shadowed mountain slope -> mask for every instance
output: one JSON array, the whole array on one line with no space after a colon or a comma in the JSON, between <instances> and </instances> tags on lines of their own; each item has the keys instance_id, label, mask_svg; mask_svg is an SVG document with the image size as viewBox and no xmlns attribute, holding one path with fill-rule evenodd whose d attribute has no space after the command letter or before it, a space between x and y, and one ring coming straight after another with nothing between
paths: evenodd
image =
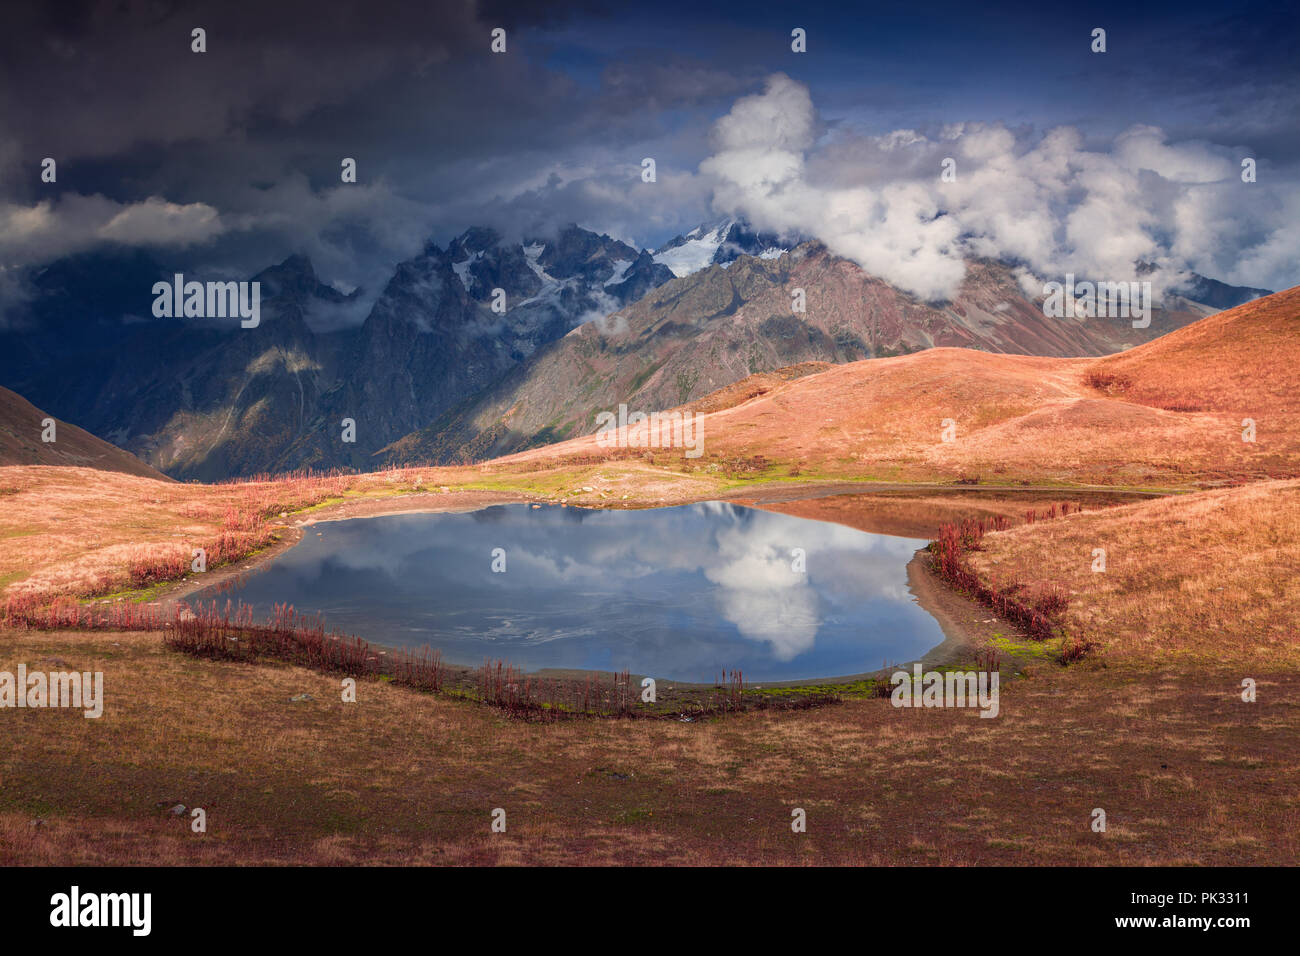
<instances>
[{"instance_id":1,"label":"shadowed mountain slope","mask_svg":"<svg viewBox=\"0 0 1300 956\"><path fill-rule=\"evenodd\" d=\"M0 386L0 466L21 465L48 465L86 467L160 479L166 477L127 452L90 434L77 426L56 420L53 443L42 441L43 422L49 416L12 391Z\"/></svg>"}]
</instances>

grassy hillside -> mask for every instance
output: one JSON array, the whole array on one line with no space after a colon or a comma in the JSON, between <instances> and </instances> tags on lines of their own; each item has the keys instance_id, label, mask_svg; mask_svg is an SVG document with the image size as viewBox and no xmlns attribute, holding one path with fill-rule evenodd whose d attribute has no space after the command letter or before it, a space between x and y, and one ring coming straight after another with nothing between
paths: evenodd
<instances>
[{"instance_id":1,"label":"grassy hillside","mask_svg":"<svg viewBox=\"0 0 1300 956\"><path fill-rule=\"evenodd\" d=\"M1300 475L1300 427L1293 413L1298 399L1295 373L1300 360L1300 291L1299 287L1258 300L1201 321L1131 351L1099 359L1059 359L1003 355L960 349L932 349L916 354L837 366L772 387L749 399L704 416L704 456L687 466L715 470L732 460L761 458L776 472L851 479L1028 481L1122 485L1183 486ZM605 454L591 435L502 459L520 463ZM1243 419L1257 422L1255 442L1243 441ZM680 459L680 452L656 451L655 460ZM944 441L944 425L951 422L950 441Z\"/></svg>"},{"instance_id":2,"label":"grassy hillside","mask_svg":"<svg viewBox=\"0 0 1300 956\"><path fill-rule=\"evenodd\" d=\"M56 421L55 442L42 441L43 421L49 416L12 391L0 386L0 465L61 465L93 468L161 479L165 476L129 453L69 423Z\"/></svg>"},{"instance_id":3,"label":"grassy hillside","mask_svg":"<svg viewBox=\"0 0 1300 956\"><path fill-rule=\"evenodd\" d=\"M1013 528L984 536L983 549L970 555L974 566L985 579L1062 584L1071 595L1065 623L1071 632L1100 644L1111 658L1184 659L1207 663L1235 662L1245 667L1296 666L1300 661L1300 481L1276 481L1126 505ZM1093 571L1095 548L1105 551L1105 571Z\"/></svg>"},{"instance_id":4,"label":"grassy hillside","mask_svg":"<svg viewBox=\"0 0 1300 956\"><path fill-rule=\"evenodd\" d=\"M1300 286L1219 313L1126 352L1100 359L1088 370L1101 388L1126 401L1151 407L1178 410L1210 410L1255 417L1261 443L1289 425L1280 419L1300 410Z\"/></svg>"}]
</instances>

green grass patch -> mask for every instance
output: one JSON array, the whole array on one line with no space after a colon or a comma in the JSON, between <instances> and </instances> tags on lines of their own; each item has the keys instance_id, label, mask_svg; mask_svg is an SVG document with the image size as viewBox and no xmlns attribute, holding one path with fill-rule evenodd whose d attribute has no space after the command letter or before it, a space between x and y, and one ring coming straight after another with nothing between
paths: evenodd
<instances>
[{"instance_id":1,"label":"green grass patch","mask_svg":"<svg viewBox=\"0 0 1300 956\"><path fill-rule=\"evenodd\" d=\"M625 825L646 822L653 818L653 811L648 809L634 808L619 811L612 819L613 823Z\"/></svg>"}]
</instances>

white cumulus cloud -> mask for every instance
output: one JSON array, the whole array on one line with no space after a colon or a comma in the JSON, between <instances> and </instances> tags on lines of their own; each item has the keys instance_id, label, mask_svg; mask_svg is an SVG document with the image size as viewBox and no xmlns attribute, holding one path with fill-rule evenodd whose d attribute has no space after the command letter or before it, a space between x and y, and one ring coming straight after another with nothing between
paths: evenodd
<instances>
[{"instance_id":1,"label":"white cumulus cloud","mask_svg":"<svg viewBox=\"0 0 1300 956\"><path fill-rule=\"evenodd\" d=\"M1145 125L1128 128L1104 146L1088 145L1078 129L1012 130L1000 124L951 124L930 137L916 130L896 130L880 136L827 134L806 87L780 72L769 77L762 93L743 97L714 125L713 154L700 165L700 175L712 184L715 210L748 219L757 229L816 237L833 252L927 301L951 299L961 286L967 257L986 256L1021 263L1027 290L1066 273L1107 281L1136 280L1138 262L1155 265L1156 294L1190 270L1238 284L1283 288L1295 283L1300 267L1300 183L1280 174L1268 182L1242 183L1241 162L1251 151L1202 142L1169 143L1163 130ZM943 161L952 160L956 180L942 181Z\"/></svg>"}]
</instances>

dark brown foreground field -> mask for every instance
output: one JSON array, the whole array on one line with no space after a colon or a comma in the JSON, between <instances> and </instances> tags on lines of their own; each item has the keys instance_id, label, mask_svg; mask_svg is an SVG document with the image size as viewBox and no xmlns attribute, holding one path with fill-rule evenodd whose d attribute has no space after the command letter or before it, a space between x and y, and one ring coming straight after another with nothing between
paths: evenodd
<instances>
[{"instance_id":1,"label":"dark brown foreground field","mask_svg":"<svg viewBox=\"0 0 1300 956\"><path fill-rule=\"evenodd\" d=\"M812 711L732 715L689 722L590 719L547 725L510 720L487 706L441 698L375 681L360 684L357 704L342 703L338 678L288 666L195 660L166 649L157 634L0 631L0 668L104 670L108 705L100 720L57 710L6 710L0 758L0 863L341 863L1294 864L1300 861L1300 678L1296 633L1299 490L1296 482L1276 482L1101 508L989 535L980 562L1066 581L1075 597L1070 625L1105 640L1099 655L1066 668L984 609L949 594L945 609L972 641L996 648L1004 658L1001 714L985 720L974 710L903 710L877 698L854 698ZM1013 514L1022 502L979 492L961 505L950 495L828 496L765 505L808 516L917 535L927 528L896 522L945 520L955 508L974 514ZM1112 549L1113 575L1088 572L1089 549L1100 542ZM208 812L208 833L194 835L175 804ZM792 809L807 811L807 833L791 832ZM494 808L507 811L507 832L490 832ZM1095 807L1107 811L1106 833L1090 829ZM1257 702L1242 701L1243 678L1257 682Z\"/></svg>"},{"instance_id":2,"label":"dark brown foreground field","mask_svg":"<svg viewBox=\"0 0 1300 956\"><path fill-rule=\"evenodd\" d=\"M0 638L0 669L54 659L105 671L109 707L99 721L55 710L6 713L7 742L0 754L0 860L7 864L144 863L418 864L422 863L1215 864L1295 864L1300 856L1300 677L1290 670L1128 665L1030 665L1030 675L1007 683L997 719L980 719L974 711L894 709L886 700L862 699L801 713L741 715L695 723L598 720L548 726L509 721L492 710L376 683L362 683L357 704L341 703L337 679L295 668L195 661L165 650L154 635L8 632ZM166 812L178 803L208 811L208 834L191 834L188 817ZM1258 680L1258 703L1241 702L1242 676ZM1091 813L1100 806L1108 815L1107 833L1091 832ZM791 832L791 809L807 811L807 833ZM490 833L491 813L506 809L507 832Z\"/></svg>"}]
</instances>

